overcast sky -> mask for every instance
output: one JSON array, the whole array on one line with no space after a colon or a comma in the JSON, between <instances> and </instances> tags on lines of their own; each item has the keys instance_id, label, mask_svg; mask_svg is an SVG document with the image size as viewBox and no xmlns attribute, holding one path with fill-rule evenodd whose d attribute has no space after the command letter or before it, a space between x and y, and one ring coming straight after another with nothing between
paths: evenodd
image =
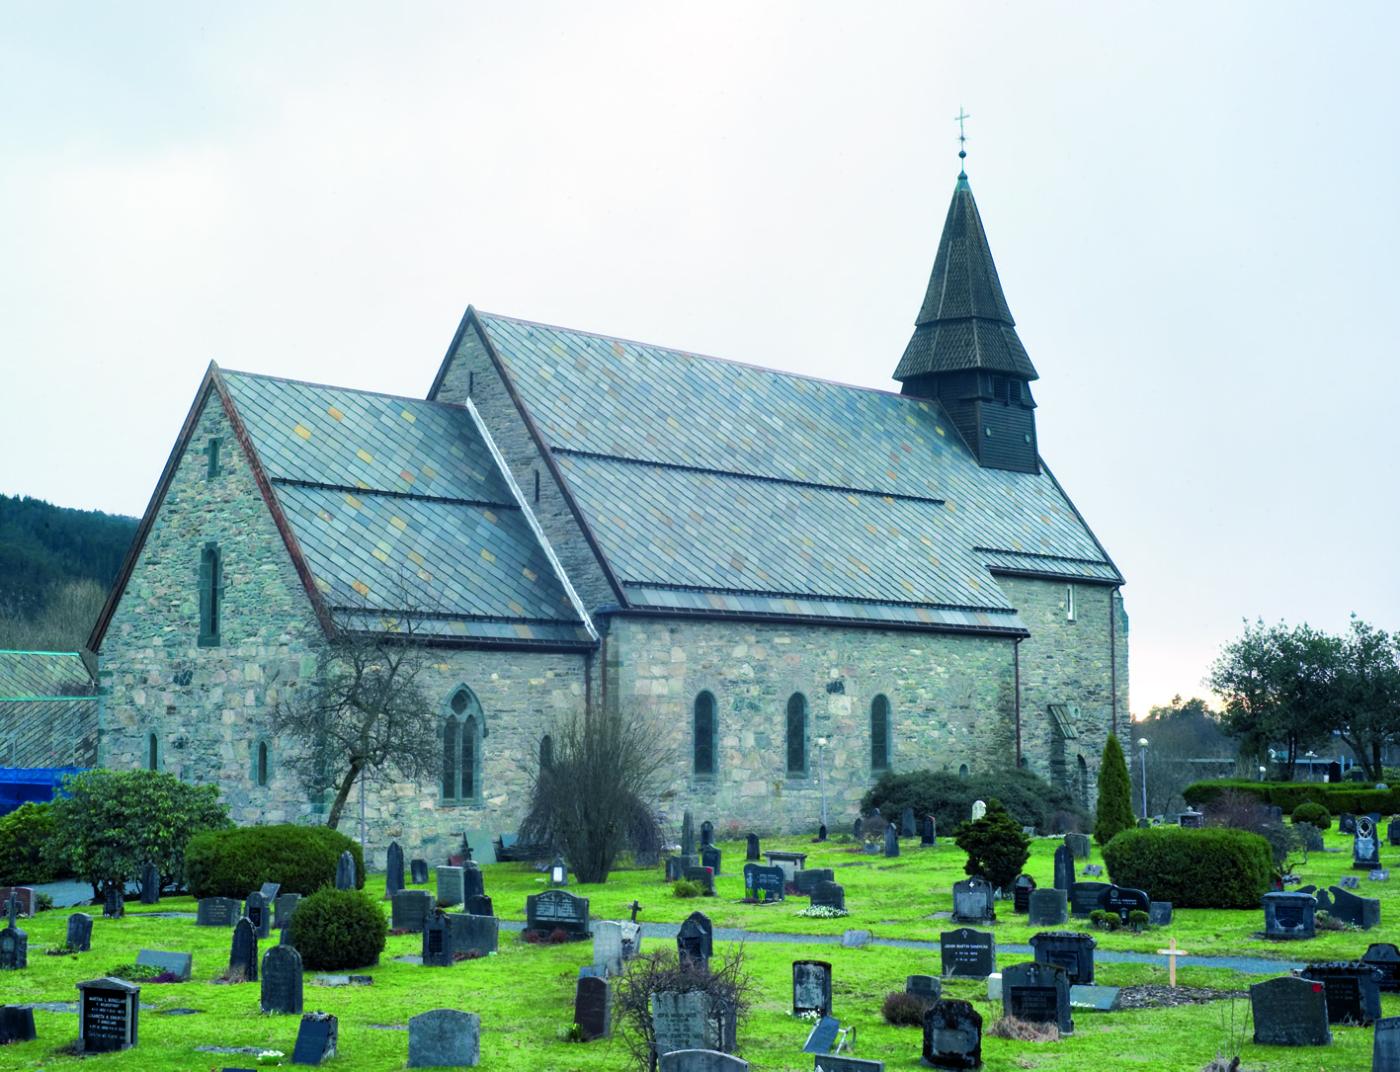
<instances>
[{"instance_id":1,"label":"overcast sky","mask_svg":"<svg viewBox=\"0 0 1400 1072\"><path fill-rule=\"evenodd\" d=\"M957 171L956 111L968 110L968 170L1019 333L1042 377L1035 387L1041 451L1128 579L1133 711L1196 691L1216 650L1254 615L1343 629L1349 613L1400 628L1395 324L1400 224L1398 4L726 4L0 4L0 492L136 515L144 509L206 364L422 396L467 305L882 388L909 338Z\"/></svg>"}]
</instances>

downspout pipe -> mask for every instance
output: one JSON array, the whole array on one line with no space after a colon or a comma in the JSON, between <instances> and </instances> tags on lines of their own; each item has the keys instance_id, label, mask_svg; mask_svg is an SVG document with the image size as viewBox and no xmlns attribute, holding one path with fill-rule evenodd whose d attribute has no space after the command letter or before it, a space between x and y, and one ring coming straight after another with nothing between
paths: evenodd
<instances>
[{"instance_id":1,"label":"downspout pipe","mask_svg":"<svg viewBox=\"0 0 1400 1072\"><path fill-rule=\"evenodd\" d=\"M1119 588L1115 587L1111 590L1108 605L1108 615L1110 662L1111 718L1112 734L1117 737L1118 731L1118 699L1116 653L1116 603L1119 597Z\"/></svg>"},{"instance_id":2,"label":"downspout pipe","mask_svg":"<svg viewBox=\"0 0 1400 1072\"><path fill-rule=\"evenodd\" d=\"M1020 770L1022 759L1021 683L1019 651L1023 638L1017 637L1014 641L1013 653L1014 671L1014 710L1015 732L1015 758L1016 768Z\"/></svg>"}]
</instances>

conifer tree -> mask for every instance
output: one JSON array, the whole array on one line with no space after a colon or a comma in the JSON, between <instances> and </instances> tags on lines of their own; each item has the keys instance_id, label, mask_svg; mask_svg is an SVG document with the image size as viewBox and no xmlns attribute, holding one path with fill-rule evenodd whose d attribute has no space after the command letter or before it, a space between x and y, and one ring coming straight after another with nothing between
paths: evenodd
<instances>
[{"instance_id":1,"label":"conifer tree","mask_svg":"<svg viewBox=\"0 0 1400 1072\"><path fill-rule=\"evenodd\" d=\"M1106 844L1121 830L1133 828L1135 821L1131 800L1131 786L1124 754L1116 736L1110 733L1103 751L1099 773L1098 792L1094 838L1101 846Z\"/></svg>"}]
</instances>

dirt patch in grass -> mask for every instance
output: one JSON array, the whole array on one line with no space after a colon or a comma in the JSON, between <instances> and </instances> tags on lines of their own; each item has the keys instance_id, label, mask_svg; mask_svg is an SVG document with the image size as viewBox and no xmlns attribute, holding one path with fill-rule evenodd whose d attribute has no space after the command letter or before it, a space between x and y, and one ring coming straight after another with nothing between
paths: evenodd
<instances>
[{"instance_id":1,"label":"dirt patch in grass","mask_svg":"<svg viewBox=\"0 0 1400 1072\"><path fill-rule=\"evenodd\" d=\"M1120 1007L1126 1009L1169 1007L1204 1004L1214 1001L1248 997L1247 992L1242 990L1220 990L1208 988L1182 986L1174 987L1151 984L1123 987L1120 992Z\"/></svg>"}]
</instances>

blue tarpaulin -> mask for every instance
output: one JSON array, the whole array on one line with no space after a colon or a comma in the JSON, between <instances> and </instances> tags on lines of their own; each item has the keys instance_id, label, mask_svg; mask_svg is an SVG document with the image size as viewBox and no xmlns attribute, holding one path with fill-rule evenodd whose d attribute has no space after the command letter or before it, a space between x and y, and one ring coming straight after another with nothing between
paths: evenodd
<instances>
[{"instance_id":1,"label":"blue tarpaulin","mask_svg":"<svg viewBox=\"0 0 1400 1072\"><path fill-rule=\"evenodd\" d=\"M0 768L0 815L7 814L25 803L33 801L48 802L58 795L63 778L71 774L81 773L86 768L72 767L47 767L43 768Z\"/></svg>"}]
</instances>

